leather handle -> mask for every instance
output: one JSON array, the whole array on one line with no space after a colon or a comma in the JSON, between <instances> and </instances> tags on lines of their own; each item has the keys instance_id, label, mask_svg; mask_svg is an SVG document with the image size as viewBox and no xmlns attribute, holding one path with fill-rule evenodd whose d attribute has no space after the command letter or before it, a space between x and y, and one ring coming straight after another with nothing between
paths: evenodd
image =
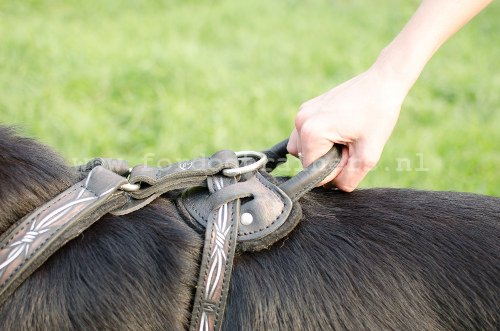
<instances>
[{"instance_id":1,"label":"leather handle","mask_svg":"<svg viewBox=\"0 0 500 331\"><path fill-rule=\"evenodd\" d=\"M286 162L287 160L286 156L288 153L287 149L288 139L285 139L272 147L262 152L267 156L268 160L266 166L266 172L272 172L275 168L281 164Z\"/></svg>"},{"instance_id":2,"label":"leather handle","mask_svg":"<svg viewBox=\"0 0 500 331\"><path fill-rule=\"evenodd\" d=\"M340 162L342 157L342 151L343 145L335 144L327 153L315 161L296 175L280 185L279 188L285 192L290 197L292 201L296 201L306 193L312 189L334 170ZM285 141L277 145L275 146L281 146ZM286 149L286 143L284 145Z\"/></svg>"}]
</instances>

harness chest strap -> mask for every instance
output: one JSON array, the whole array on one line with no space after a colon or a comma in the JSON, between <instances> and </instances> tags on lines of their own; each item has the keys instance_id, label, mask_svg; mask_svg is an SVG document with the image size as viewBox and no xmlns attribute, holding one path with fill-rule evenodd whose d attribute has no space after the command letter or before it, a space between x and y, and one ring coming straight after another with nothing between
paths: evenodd
<instances>
[{"instance_id":1,"label":"harness chest strap","mask_svg":"<svg viewBox=\"0 0 500 331\"><path fill-rule=\"evenodd\" d=\"M127 200L124 192L117 190L128 181L125 178L102 167L98 166L89 173L86 179L74 185L15 224L0 237L0 305L4 302L14 290L56 251L66 243L77 236L105 214L125 204Z\"/></svg>"},{"instance_id":2,"label":"harness chest strap","mask_svg":"<svg viewBox=\"0 0 500 331\"><path fill-rule=\"evenodd\" d=\"M191 317L190 328L191 331L219 330L222 324L228 291L238 235L238 228L240 220L240 200L236 199L232 201L227 202L216 208L209 214L205 235L205 241L203 249L202 259ZM215 192L230 184L235 183L234 179L221 176L212 176L208 181L210 191Z\"/></svg>"}]
</instances>

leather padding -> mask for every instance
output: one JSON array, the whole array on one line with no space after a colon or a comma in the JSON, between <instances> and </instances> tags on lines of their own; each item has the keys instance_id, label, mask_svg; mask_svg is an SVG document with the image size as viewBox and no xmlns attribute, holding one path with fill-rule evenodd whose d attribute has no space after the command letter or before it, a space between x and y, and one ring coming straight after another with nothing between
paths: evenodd
<instances>
[{"instance_id":1,"label":"leather padding","mask_svg":"<svg viewBox=\"0 0 500 331\"><path fill-rule=\"evenodd\" d=\"M292 204L291 200L280 188L257 172L244 181L230 185L212 193L208 189L200 187L185 191L180 201L192 220L203 228L207 227L207 217L214 210L224 204L237 198L241 198L241 214L248 213L252 215L254 221L250 224L239 224L238 237L238 251L251 251L260 250L268 247L285 236L293 229L300 219L301 213L299 203Z\"/></svg>"}]
</instances>

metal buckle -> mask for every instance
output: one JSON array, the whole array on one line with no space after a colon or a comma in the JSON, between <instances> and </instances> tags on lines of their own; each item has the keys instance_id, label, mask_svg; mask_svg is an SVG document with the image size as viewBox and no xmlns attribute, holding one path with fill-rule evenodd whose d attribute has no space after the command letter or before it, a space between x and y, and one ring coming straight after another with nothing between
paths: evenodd
<instances>
[{"instance_id":1,"label":"metal buckle","mask_svg":"<svg viewBox=\"0 0 500 331\"><path fill-rule=\"evenodd\" d=\"M267 164L267 157L264 153L253 151L240 151L235 153L238 158L249 157L256 159L254 163L241 167L224 169L222 171L223 175L229 177L233 177L254 171L258 170Z\"/></svg>"},{"instance_id":2,"label":"metal buckle","mask_svg":"<svg viewBox=\"0 0 500 331\"><path fill-rule=\"evenodd\" d=\"M135 184L127 183L120 186L120 188L121 190L127 192L135 192L141 189L139 184Z\"/></svg>"},{"instance_id":3,"label":"metal buckle","mask_svg":"<svg viewBox=\"0 0 500 331\"><path fill-rule=\"evenodd\" d=\"M136 184L126 183L126 184L121 185L119 189L126 192L134 192L139 191L141 187L140 184ZM126 178L128 179L131 172L132 172L132 168L129 168L127 175L126 173Z\"/></svg>"}]
</instances>

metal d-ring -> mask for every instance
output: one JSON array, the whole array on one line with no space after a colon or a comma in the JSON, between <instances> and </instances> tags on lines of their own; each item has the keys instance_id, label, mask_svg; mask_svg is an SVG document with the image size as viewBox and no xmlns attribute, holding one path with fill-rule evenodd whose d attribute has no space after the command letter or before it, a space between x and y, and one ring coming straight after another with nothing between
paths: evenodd
<instances>
[{"instance_id":1,"label":"metal d-ring","mask_svg":"<svg viewBox=\"0 0 500 331\"><path fill-rule=\"evenodd\" d=\"M135 192L141 189L140 184L137 184L127 183L120 186L120 188L121 190L127 192ZM125 174L127 178L131 173L133 169L134 168L129 168L127 174Z\"/></svg>"},{"instance_id":2,"label":"metal d-ring","mask_svg":"<svg viewBox=\"0 0 500 331\"><path fill-rule=\"evenodd\" d=\"M261 168L266 165L267 161L267 157L264 153L253 151L240 151L235 153L238 158L251 157L257 159L254 163L242 167L234 168L230 168L222 170L223 174L228 177L234 177L240 175L257 170Z\"/></svg>"},{"instance_id":3,"label":"metal d-ring","mask_svg":"<svg viewBox=\"0 0 500 331\"><path fill-rule=\"evenodd\" d=\"M140 185L139 184L135 184L127 183L120 186L120 189L126 192L135 192L139 190L140 189Z\"/></svg>"}]
</instances>

